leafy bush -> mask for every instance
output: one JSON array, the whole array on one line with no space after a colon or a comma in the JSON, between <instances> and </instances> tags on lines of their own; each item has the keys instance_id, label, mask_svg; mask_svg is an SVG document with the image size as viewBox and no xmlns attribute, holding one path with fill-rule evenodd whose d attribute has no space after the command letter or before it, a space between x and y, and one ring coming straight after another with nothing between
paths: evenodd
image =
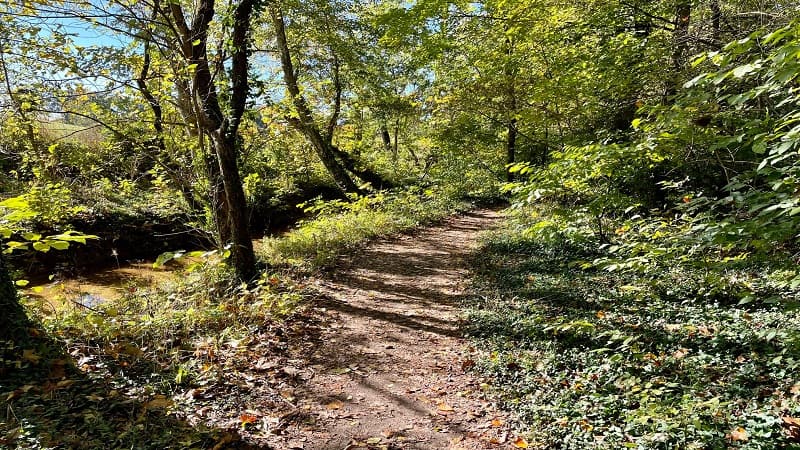
<instances>
[{"instance_id":1,"label":"leafy bush","mask_svg":"<svg viewBox=\"0 0 800 450\"><path fill-rule=\"evenodd\" d=\"M695 66L710 68L689 82L673 104L644 107L633 124L636 133L630 143L591 143L554 153L552 162L544 168L521 164L511 169L529 177L526 181L508 186L520 205L547 201L553 210L546 221L536 221L529 230L530 235L582 232L584 239L594 236L606 253L586 263L610 270L653 275L677 265L693 271L712 285L709 290L741 301L781 301L791 307L800 294L800 275L792 263L797 230L800 226L800 203L796 194L800 170L797 154L800 147L800 96L795 86L800 69L800 28L796 22L770 33L760 32L697 58ZM727 273L743 265L758 267L767 280L751 276L732 279Z\"/></svg>"},{"instance_id":2,"label":"leafy bush","mask_svg":"<svg viewBox=\"0 0 800 450\"><path fill-rule=\"evenodd\" d=\"M306 206L306 212L316 214L314 218L300 223L298 228L281 237L264 238L261 248L262 258L272 265L289 265L309 269L320 268L333 263L337 256L354 249L373 238L406 230L444 217L466 207L466 203L434 189L411 188L407 190L359 197L350 202L338 200L330 201L317 201Z\"/></svg>"}]
</instances>

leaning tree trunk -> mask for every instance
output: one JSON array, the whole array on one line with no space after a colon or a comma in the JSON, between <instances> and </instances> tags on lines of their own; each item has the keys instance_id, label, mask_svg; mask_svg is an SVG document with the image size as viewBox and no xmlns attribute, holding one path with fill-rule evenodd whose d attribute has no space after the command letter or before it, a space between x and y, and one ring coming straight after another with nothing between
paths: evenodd
<instances>
[{"instance_id":1,"label":"leaning tree trunk","mask_svg":"<svg viewBox=\"0 0 800 450\"><path fill-rule=\"evenodd\" d=\"M317 125L306 101L300 91L286 36L284 17L276 4L270 4L269 9L276 35L276 41L279 50L284 81L291 98L298 117L289 119L292 125L307 137L321 161L339 188L344 193L359 192L359 189L337 160L330 146Z\"/></svg>"},{"instance_id":2,"label":"leaning tree trunk","mask_svg":"<svg viewBox=\"0 0 800 450\"><path fill-rule=\"evenodd\" d=\"M355 175L360 179L371 184L376 189L390 189L395 185L379 174L367 168L361 168L354 157L331 144L330 147L331 151L336 155L346 169Z\"/></svg>"}]
</instances>

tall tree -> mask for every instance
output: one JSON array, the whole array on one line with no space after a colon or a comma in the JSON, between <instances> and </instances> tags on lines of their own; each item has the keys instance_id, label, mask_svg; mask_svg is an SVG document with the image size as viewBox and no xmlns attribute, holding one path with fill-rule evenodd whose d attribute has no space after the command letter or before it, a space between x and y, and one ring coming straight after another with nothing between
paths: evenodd
<instances>
[{"instance_id":1,"label":"tall tree","mask_svg":"<svg viewBox=\"0 0 800 450\"><path fill-rule=\"evenodd\" d=\"M209 27L216 14L214 0L200 0L196 4L190 26L180 4L172 2L167 6L171 22L175 27L180 39L182 55L192 73L192 94L198 105L195 111L199 128L209 139L212 144L223 187L224 196L219 214L229 227L232 261L238 275L244 279L251 279L255 272L255 259L249 227L248 208L237 163L237 146L238 132L246 107L249 90L249 39L251 20L256 4L256 0L242 0L235 5L232 16L230 86L228 111L223 111L217 92L217 82L210 66L208 53Z\"/></svg>"},{"instance_id":2,"label":"tall tree","mask_svg":"<svg viewBox=\"0 0 800 450\"><path fill-rule=\"evenodd\" d=\"M359 192L358 188L344 169L337 160L327 140L322 134L316 122L306 99L301 93L290 51L286 33L284 16L279 5L273 2L269 5L269 9L276 36L276 42L280 56L283 78L297 117L289 117L290 123L307 137L318 156L340 189L344 192Z\"/></svg>"},{"instance_id":3,"label":"tall tree","mask_svg":"<svg viewBox=\"0 0 800 450\"><path fill-rule=\"evenodd\" d=\"M318 11L305 11L311 15L315 12L318 17L312 17L310 26L320 30L307 30L306 37L310 34L315 39L314 46L324 50L308 57L318 64L322 61L327 61L326 71L331 88L329 109L326 120L318 120L298 77L300 66L293 57L288 38L286 21L283 10L278 2L271 2L269 6L285 87L292 106L292 111L287 118L290 124L306 138L342 192L359 192L349 173L370 184L377 189L391 187L392 183L381 175L362 164L349 154L334 144L334 137L341 114L344 91L343 67L345 62L341 56L344 51L357 55L359 50L338 41L340 34L346 35L349 31L343 22L336 20L331 5L322 5ZM357 56L351 56L348 60L357 59Z\"/></svg>"}]
</instances>

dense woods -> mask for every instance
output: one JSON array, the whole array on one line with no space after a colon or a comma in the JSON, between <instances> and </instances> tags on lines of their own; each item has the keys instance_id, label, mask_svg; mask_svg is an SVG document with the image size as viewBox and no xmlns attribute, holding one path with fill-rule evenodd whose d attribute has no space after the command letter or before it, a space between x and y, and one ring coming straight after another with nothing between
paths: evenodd
<instances>
[{"instance_id":1,"label":"dense woods","mask_svg":"<svg viewBox=\"0 0 800 450\"><path fill-rule=\"evenodd\" d=\"M186 429L186 448L219 448L231 439L211 420L201 431L181 412L164 413L148 442L122 419L87 419L73 437L47 434L53 415L36 413L39 403L24 396L38 384L82 380L73 389L110 399L102 384L147 406L187 388L199 389L224 370L199 342L225 342L302 322L313 304L310 277L336 269L340 256L354 257L371 239L408 231L478 205L508 205L505 223L486 238L470 268L474 273L464 331L486 357L463 366L487 380L487 395L512 414L516 439L496 444L524 448L790 448L800 445L800 270L798 266L800 221L800 10L793 1L707 0L519 1L216 0L28 0L0 3L0 339L3 346L0 389L19 414L0 419L0 445L24 448L95 448L115 434L113 448L162 448L179 438L163 430ZM43 285L138 260L182 274L168 286L128 286L123 299L85 306L65 293L56 301L38 299ZM255 446L248 415L240 415L241 438ZM72 411L49 396L47 409ZM86 363L106 371L96 377L82 368ZM69 413L55 426L70 430Z\"/></svg>"}]
</instances>

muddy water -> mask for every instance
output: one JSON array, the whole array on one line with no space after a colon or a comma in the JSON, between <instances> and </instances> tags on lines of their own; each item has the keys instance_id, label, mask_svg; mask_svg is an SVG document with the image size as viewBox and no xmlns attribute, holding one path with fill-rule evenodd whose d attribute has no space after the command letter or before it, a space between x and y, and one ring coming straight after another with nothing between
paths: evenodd
<instances>
[{"instance_id":1,"label":"muddy water","mask_svg":"<svg viewBox=\"0 0 800 450\"><path fill-rule=\"evenodd\" d=\"M127 293L131 293L143 288L151 288L169 282L179 280L188 265L199 261L187 257L174 261L155 269L152 261L144 261L126 264L116 267L99 270L86 275L73 278L56 278L51 281L44 280L32 283L22 290L23 294L40 307L45 314L67 307L74 308L91 308L101 303L120 299ZM254 240L253 244L257 252L262 240Z\"/></svg>"},{"instance_id":2,"label":"muddy water","mask_svg":"<svg viewBox=\"0 0 800 450\"><path fill-rule=\"evenodd\" d=\"M52 281L36 284L32 284L22 291L28 298L41 306L44 313L67 307L86 307L91 308L100 303L117 300L127 293L175 280L179 277L182 267L176 265L154 269L152 262L137 262L119 267L102 270L81 277L65 279L56 279Z\"/></svg>"}]
</instances>

